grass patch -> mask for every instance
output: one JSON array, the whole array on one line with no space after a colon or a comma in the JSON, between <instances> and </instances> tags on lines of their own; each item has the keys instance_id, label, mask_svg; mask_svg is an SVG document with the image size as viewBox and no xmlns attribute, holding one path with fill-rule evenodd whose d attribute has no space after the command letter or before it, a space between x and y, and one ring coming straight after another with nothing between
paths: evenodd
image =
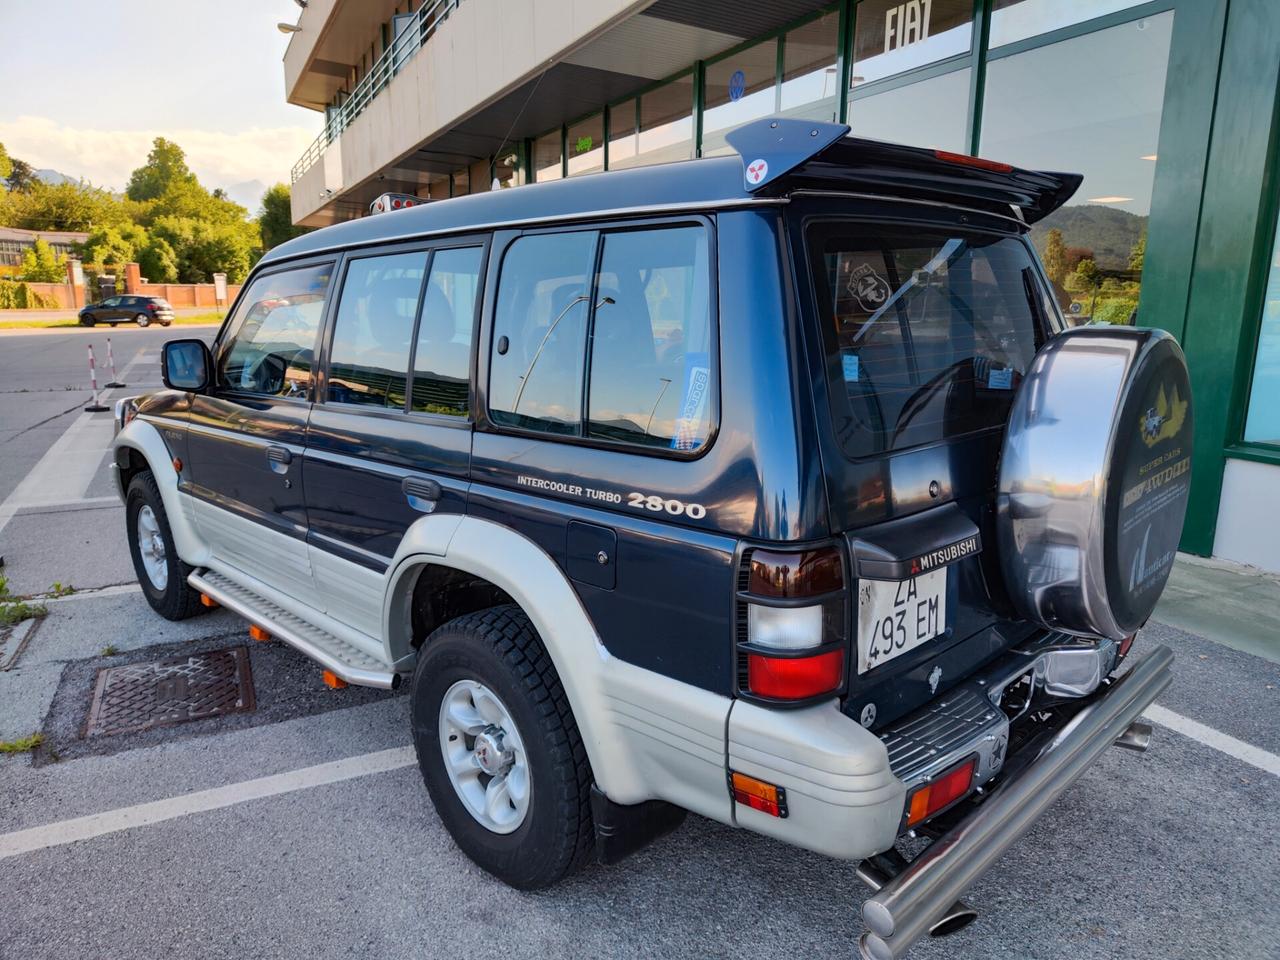
<instances>
[{"instance_id":1,"label":"grass patch","mask_svg":"<svg viewBox=\"0 0 1280 960\"><path fill-rule=\"evenodd\" d=\"M117 647L109 644L102 649L101 656L114 656L119 652Z\"/></svg>"},{"instance_id":2,"label":"grass patch","mask_svg":"<svg viewBox=\"0 0 1280 960\"><path fill-rule=\"evenodd\" d=\"M7 578L0 575L0 627L9 627L28 619L42 617L47 614L47 609L43 604L31 603L21 599L13 597L9 590Z\"/></svg>"},{"instance_id":3,"label":"grass patch","mask_svg":"<svg viewBox=\"0 0 1280 960\"><path fill-rule=\"evenodd\" d=\"M55 581L50 588L49 594L54 597L63 597L71 595L75 593L75 588L69 584L64 585L59 581Z\"/></svg>"},{"instance_id":4,"label":"grass patch","mask_svg":"<svg viewBox=\"0 0 1280 960\"><path fill-rule=\"evenodd\" d=\"M14 329L80 328L81 326L75 317L45 320L27 320L7 321L0 315L0 331ZM211 311L197 314L178 316L173 320L173 326L186 326L220 324L225 316L224 311ZM120 323L122 328L137 327L132 321ZM96 329L112 330L108 325L99 323ZM152 328L165 329L153 323Z\"/></svg>"},{"instance_id":5,"label":"grass patch","mask_svg":"<svg viewBox=\"0 0 1280 960\"><path fill-rule=\"evenodd\" d=\"M44 741L44 735L38 732L26 737L10 741L0 741L0 754L14 754L35 751Z\"/></svg>"}]
</instances>

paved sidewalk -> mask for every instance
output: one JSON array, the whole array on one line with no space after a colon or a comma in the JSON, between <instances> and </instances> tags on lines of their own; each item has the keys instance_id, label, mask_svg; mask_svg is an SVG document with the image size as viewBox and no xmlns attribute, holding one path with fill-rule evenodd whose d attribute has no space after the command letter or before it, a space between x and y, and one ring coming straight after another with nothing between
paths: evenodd
<instances>
[{"instance_id":1,"label":"paved sidewalk","mask_svg":"<svg viewBox=\"0 0 1280 960\"><path fill-rule=\"evenodd\" d=\"M1227 646L1280 663L1280 576L1230 562L1179 554L1173 571L1152 619L1204 637Z\"/></svg>"}]
</instances>

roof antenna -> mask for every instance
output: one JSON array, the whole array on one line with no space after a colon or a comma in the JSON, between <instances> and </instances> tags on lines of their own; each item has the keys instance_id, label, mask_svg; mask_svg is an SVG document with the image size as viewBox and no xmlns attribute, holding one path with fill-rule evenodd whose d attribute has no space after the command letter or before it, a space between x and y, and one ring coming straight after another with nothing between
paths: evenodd
<instances>
[{"instance_id":1,"label":"roof antenna","mask_svg":"<svg viewBox=\"0 0 1280 960\"><path fill-rule=\"evenodd\" d=\"M549 64L539 75L521 107L514 118L494 155L495 159L502 155L502 151L509 139L512 132L519 121L545 75L554 64ZM493 187L497 188L498 182L495 175Z\"/></svg>"}]
</instances>

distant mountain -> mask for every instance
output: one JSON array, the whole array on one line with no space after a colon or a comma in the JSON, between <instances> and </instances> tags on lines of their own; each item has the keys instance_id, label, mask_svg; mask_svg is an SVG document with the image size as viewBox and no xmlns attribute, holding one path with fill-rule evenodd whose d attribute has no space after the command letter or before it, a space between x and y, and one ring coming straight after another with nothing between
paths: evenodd
<instances>
[{"instance_id":1,"label":"distant mountain","mask_svg":"<svg viewBox=\"0 0 1280 960\"><path fill-rule=\"evenodd\" d=\"M64 183L78 183L78 179L48 168L38 169L33 171L33 176L37 179L49 185L56 185Z\"/></svg>"},{"instance_id":2,"label":"distant mountain","mask_svg":"<svg viewBox=\"0 0 1280 960\"><path fill-rule=\"evenodd\" d=\"M1094 204L1079 204L1064 207L1032 227L1031 237L1038 251L1043 255L1049 230L1056 228L1062 231L1064 244L1068 247L1084 247L1094 250L1096 264L1102 269L1127 270L1131 250L1147 225L1148 217L1137 215L1121 210Z\"/></svg>"}]
</instances>

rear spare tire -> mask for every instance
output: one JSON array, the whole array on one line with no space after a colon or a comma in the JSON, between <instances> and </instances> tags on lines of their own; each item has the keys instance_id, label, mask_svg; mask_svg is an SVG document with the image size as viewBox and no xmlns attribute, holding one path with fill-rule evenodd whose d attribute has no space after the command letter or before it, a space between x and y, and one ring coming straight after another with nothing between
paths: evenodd
<instances>
[{"instance_id":1,"label":"rear spare tire","mask_svg":"<svg viewBox=\"0 0 1280 960\"><path fill-rule=\"evenodd\" d=\"M1115 327L1088 327L1067 331L1048 342L1037 355L1015 396L1001 459L997 504L997 536L1006 586L1021 617L1070 634L1123 638L1135 632L1149 617L1168 578L1181 535L1189 495L1193 423L1186 361L1177 342L1164 331Z\"/></svg>"}]
</instances>

